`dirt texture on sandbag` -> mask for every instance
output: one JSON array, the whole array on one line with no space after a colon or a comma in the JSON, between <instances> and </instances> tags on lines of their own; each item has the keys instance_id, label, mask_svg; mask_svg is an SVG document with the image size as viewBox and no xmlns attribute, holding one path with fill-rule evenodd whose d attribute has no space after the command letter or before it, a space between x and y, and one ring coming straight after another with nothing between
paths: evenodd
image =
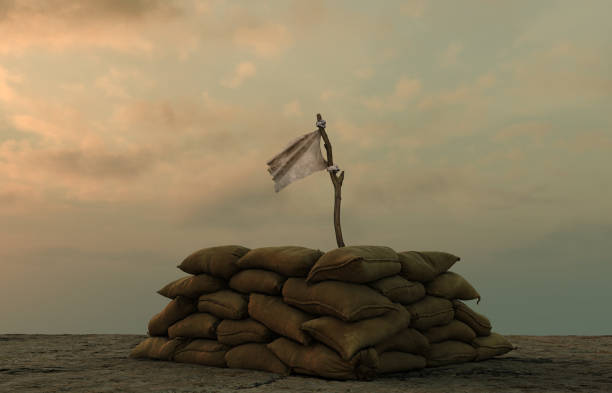
<instances>
[{"instance_id":1,"label":"dirt texture on sandbag","mask_svg":"<svg viewBox=\"0 0 612 393\"><path fill-rule=\"evenodd\" d=\"M220 319L213 315L208 313L194 313L168 327L168 335L170 338L179 337L202 338L207 338L216 339L216 330L217 326L220 322Z\"/></svg>"},{"instance_id":2,"label":"dirt texture on sandbag","mask_svg":"<svg viewBox=\"0 0 612 393\"><path fill-rule=\"evenodd\" d=\"M198 364L217 367L226 367L225 359L225 355L229 348L229 347L214 340L202 339L197 339L190 342L185 346L180 348L175 352L174 359L177 362Z\"/></svg>"},{"instance_id":3,"label":"dirt texture on sandbag","mask_svg":"<svg viewBox=\"0 0 612 393\"><path fill-rule=\"evenodd\" d=\"M177 349L181 346L186 344L186 341L182 339L169 339L166 337L148 337L131 350L129 357L132 358L145 358L163 360L172 360Z\"/></svg>"},{"instance_id":4,"label":"dirt texture on sandbag","mask_svg":"<svg viewBox=\"0 0 612 393\"><path fill-rule=\"evenodd\" d=\"M445 325L449 323L454 318L454 310L452 302L446 299L433 296L427 296L419 301L410 305L405 306L410 312L412 316L411 326L419 330L424 331L431 328L431 327Z\"/></svg>"},{"instance_id":5,"label":"dirt texture on sandbag","mask_svg":"<svg viewBox=\"0 0 612 393\"><path fill-rule=\"evenodd\" d=\"M379 357L380 364L378 372L382 374L408 371L425 368L427 362L425 357L410 353L394 351L390 351L378 355Z\"/></svg>"},{"instance_id":6,"label":"dirt texture on sandbag","mask_svg":"<svg viewBox=\"0 0 612 393\"><path fill-rule=\"evenodd\" d=\"M433 327L424 332L425 335L430 343L435 343L450 340L460 341L468 343L472 343L476 336L475 332L467 324L455 319L446 325Z\"/></svg>"},{"instance_id":7,"label":"dirt texture on sandbag","mask_svg":"<svg viewBox=\"0 0 612 393\"><path fill-rule=\"evenodd\" d=\"M338 281L324 281L312 284L307 284L304 278L289 278L282 289L283 301L313 315L330 315L345 321L354 321L381 315L397 308L389 299L368 286Z\"/></svg>"},{"instance_id":8,"label":"dirt texture on sandbag","mask_svg":"<svg viewBox=\"0 0 612 393\"><path fill-rule=\"evenodd\" d=\"M398 260L398 256L392 248L381 246L349 246L332 250L326 253L317 261L308 274L307 282L312 283L327 280L334 280L358 283L365 283L375 281L399 273L401 269L401 265Z\"/></svg>"},{"instance_id":9,"label":"dirt texture on sandbag","mask_svg":"<svg viewBox=\"0 0 612 393\"><path fill-rule=\"evenodd\" d=\"M306 331L317 340L336 350L344 360L348 360L354 356L357 352L363 349L374 345L394 335L407 327L410 323L410 313L403 306L398 305L397 309L388 312L381 316L354 322L345 322L336 318L327 316L316 318L302 324L302 330Z\"/></svg>"},{"instance_id":10,"label":"dirt texture on sandbag","mask_svg":"<svg viewBox=\"0 0 612 393\"><path fill-rule=\"evenodd\" d=\"M410 281L428 282L432 280L438 275L446 271L455 263L461 259L456 256L445 252L431 251L406 251L398 253L401 266L401 271L400 275Z\"/></svg>"},{"instance_id":11,"label":"dirt texture on sandbag","mask_svg":"<svg viewBox=\"0 0 612 393\"><path fill-rule=\"evenodd\" d=\"M320 250L316 250L297 246L283 246L279 247L270 247L258 248L251 250L241 258L237 263L240 269L262 269L272 271L287 277L303 277L307 275L311 268L315 263L323 254Z\"/></svg>"},{"instance_id":12,"label":"dirt texture on sandbag","mask_svg":"<svg viewBox=\"0 0 612 393\"><path fill-rule=\"evenodd\" d=\"M281 361L271 350L267 348L266 344L256 343L249 343L237 346L229 350L225 355L225 360L228 367L233 368L257 370L265 371L283 375L288 375L291 369Z\"/></svg>"},{"instance_id":13,"label":"dirt texture on sandbag","mask_svg":"<svg viewBox=\"0 0 612 393\"><path fill-rule=\"evenodd\" d=\"M266 343L272 341L276 336L273 332L264 325L250 318L246 319L238 320L223 320L217 327L217 340L221 343L233 346L249 343Z\"/></svg>"},{"instance_id":14,"label":"dirt texture on sandbag","mask_svg":"<svg viewBox=\"0 0 612 393\"><path fill-rule=\"evenodd\" d=\"M228 280L232 275L236 273L239 269L236 263L238 259L245 255L250 249L237 245L228 245L226 246L219 246L201 249L193 253L183 260L177 267L184 272L192 274L200 274L205 273Z\"/></svg>"},{"instance_id":15,"label":"dirt texture on sandbag","mask_svg":"<svg viewBox=\"0 0 612 393\"><path fill-rule=\"evenodd\" d=\"M438 343L431 344L430 349L426 355L427 361L427 367L431 367L442 366L450 364L460 363L472 361L476 358L476 351L474 347L461 341L448 340Z\"/></svg>"},{"instance_id":16,"label":"dirt texture on sandbag","mask_svg":"<svg viewBox=\"0 0 612 393\"><path fill-rule=\"evenodd\" d=\"M148 328L148 332L150 336L167 336L169 327L176 322L186 317L196 311L196 305L195 300L188 298L178 296L167 304L163 310L157 314L149 321Z\"/></svg>"},{"instance_id":17,"label":"dirt texture on sandbag","mask_svg":"<svg viewBox=\"0 0 612 393\"><path fill-rule=\"evenodd\" d=\"M173 299L178 296L182 296L192 298L197 298L203 294L217 291L226 287L225 283L222 279L206 274L201 274L193 276L187 276L176 280L168 284L156 292L161 295L171 299Z\"/></svg>"},{"instance_id":18,"label":"dirt texture on sandbag","mask_svg":"<svg viewBox=\"0 0 612 393\"><path fill-rule=\"evenodd\" d=\"M407 305L416 302L424 297L426 293L424 285L422 283L415 281L409 281L399 275L387 277L367 284L380 292L392 301Z\"/></svg>"},{"instance_id":19,"label":"dirt texture on sandbag","mask_svg":"<svg viewBox=\"0 0 612 393\"><path fill-rule=\"evenodd\" d=\"M302 324L314 318L315 317L289 305L285 304L281 298L267 295L253 293L250 297L248 305L248 312L250 316L278 334L292 339L302 344L307 345L311 342L311 337L301 329Z\"/></svg>"},{"instance_id":20,"label":"dirt texture on sandbag","mask_svg":"<svg viewBox=\"0 0 612 393\"><path fill-rule=\"evenodd\" d=\"M222 290L213 293L201 295L198 299L198 310L201 312L206 312L214 315L221 319L242 319L247 317L247 300L245 296L231 290Z\"/></svg>"},{"instance_id":21,"label":"dirt texture on sandbag","mask_svg":"<svg viewBox=\"0 0 612 393\"><path fill-rule=\"evenodd\" d=\"M476 348L477 355L475 360L478 361L485 360L497 356L502 355L514 349L514 346L503 336L492 331L488 337L476 337L471 344Z\"/></svg>"},{"instance_id":22,"label":"dirt texture on sandbag","mask_svg":"<svg viewBox=\"0 0 612 393\"><path fill-rule=\"evenodd\" d=\"M247 269L237 273L229 280L229 287L239 292L247 294L254 292L272 295L279 295L281 291L286 278L275 272L259 269Z\"/></svg>"},{"instance_id":23,"label":"dirt texture on sandbag","mask_svg":"<svg viewBox=\"0 0 612 393\"><path fill-rule=\"evenodd\" d=\"M408 328L402 330L394 335L376 344L375 347L376 351L380 354L388 351L409 353L418 354L425 354L429 349L430 344L426 337L416 329L412 328Z\"/></svg>"},{"instance_id":24,"label":"dirt texture on sandbag","mask_svg":"<svg viewBox=\"0 0 612 393\"><path fill-rule=\"evenodd\" d=\"M376 352L372 347L359 352L349 360L343 360L335 351L320 343L316 343L307 346L301 345L281 336L267 346L282 362L286 364L294 371L300 374L311 375L340 380L349 380L353 379L366 380L372 379L376 376L379 365L379 359Z\"/></svg>"},{"instance_id":25,"label":"dirt texture on sandbag","mask_svg":"<svg viewBox=\"0 0 612 393\"><path fill-rule=\"evenodd\" d=\"M467 300L478 299L478 303L481 297L474 287L462 276L453 272L446 272L437 276L437 277L427 284L426 288L427 294L445 298L450 300L455 299Z\"/></svg>"},{"instance_id":26,"label":"dirt texture on sandbag","mask_svg":"<svg viewBox=\"0 0 612 393\"><path fill-rule=\"evenodd\" d=\"M459 320L465 323L473 329L477 336L486 336L490 335L492 326L488 318L481 314L473 310L468 306L464 303L459 300L453 300L452 303L455 309L455 319Z\"/></svg>"}]
</instances>

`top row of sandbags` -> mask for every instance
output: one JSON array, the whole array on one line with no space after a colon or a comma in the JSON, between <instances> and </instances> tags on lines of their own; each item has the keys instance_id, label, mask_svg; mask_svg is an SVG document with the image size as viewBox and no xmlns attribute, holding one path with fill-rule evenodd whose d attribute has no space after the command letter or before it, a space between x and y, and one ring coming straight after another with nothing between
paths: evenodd
<instances>
[{"instance_id":1,"label":"top row of sandbags","mask_svg":"<svg viewBox=\"0 0 612 393\"><path fill-rule=\"evenodd\" d=\"M428 282L446 271L461 258L448 253L432 251L423 252L411 251L396 253L393 249L383 246L353 246L338 248L325 253L317 250L296 246L270 247L251 249L235 245L228 245L202 249L188 256L178 267L185 272L196 275L207 274L228 280L239 271L247 269L261 269L274 272L286 277L305 277L308 284L328 280L334 280L357 283L368 283L390 276L399 275L410 281Z\"/></svg>"}]
</instances>

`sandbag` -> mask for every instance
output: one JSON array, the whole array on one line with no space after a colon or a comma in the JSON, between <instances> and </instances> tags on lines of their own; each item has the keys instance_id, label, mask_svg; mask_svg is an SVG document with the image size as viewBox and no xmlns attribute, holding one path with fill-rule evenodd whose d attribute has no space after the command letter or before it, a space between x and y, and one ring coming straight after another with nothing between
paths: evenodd
<instances>
[{"instance_id":1,"label":"sandbag","mask_svg":"<svg viewBox=\"0 0 612 393\"><path fill-rule=\"evenodd\" d=\"M478 303L481 297L474 287L462 276L453 272L446 272L437 276L437 277L427 284L426 288L427 294L445 298L450 300L455 299L469 300L478 299Z\"/></svg>"},{"instance_id":2,"label":"sandbag","mask_svg":"<svg viewBox=\"0 0 612 393\"><path fill-rule=\"evenodd\" d=\"M229 280L229 287L241 293L249 294L253 292L262 293L270 295L279 295L286 279L286 277L282 276L275 272L258 269L247 269L237 273Z\"/></svg>"},{"instance_id":3,"label":"sandbag","mask_svg":"<svg viewBox=\"0 0 612 393\"><path fill-rule=\"evenodd\" d=\"M176 322L195 312L196 308L195 301L191 299L180 296L178 296L167 304L164 309L150 320L148 326L148 332L150 336L167 336L169 327Z\"/></svg>"},{"instance_id":4,"label":"sandbag","mask_svg":"<svg viewBox=\"0 0 612 393\"><path fill-rule=\"evenodd\" d=\"M503 336L492 331L488 337L476 337L471 344L476 348L477 355L475 360L479 361L488 359L500 355L504 354L514 349L513 345Z\"/></svg>"},{"instance_id":5,"label":"sandbag","mask_svg":"<svg viewBox=\"0 0 612 393\"><path fill-rule=\"evenodd\" d=\"M261 323L249 318L250 319L234 320L225 320L221 321L216 330L218 342L233 346L249 343L266 343L272 341L276 336L271 330Z\"/></svg>"},{"instance_id":6,"label":"sandbag","mask_svg":"<svg viewBox=\"0 0 612 393\"><path fill-rule=\"evenodd\" d=\"M450 340L460 341L468 343L472 343L476 336L475 332L467 324L455 319L446 325L433 327L424 332L425 335L430 343L435 343Z\"/></svg>"},{"instance_id":7,"label":"sandbag","mask_svg":"<svg viewBox=\"0 0 612 393\"><path fill-rule=\"evenodd\" d=\"M375 281L399 273L401 269L401 265L398 260L398 256L392 248L381 246L351 246L334 249L326 253L317 261L308 274L307 282L312 283L327 280L334 280L358 283L365 283Z\"/></svg>"},{"instance_id":8,"label":"sandbag","mask_svg":"<svg viewBox=\"0 0 612 393\"><path fill-rule=\"evenodd\" d=\"M168 327L168 335L170 338L179 337L202 338L207 338L216 339L216 330L217 326L220 322L220 319L213 315L208 313L194 313Z\"/></svg>"},{"instance_id":9,"label":"sandbag","mask_svg":"<svg viewBox=\"0 0 612 393\"><path fill-rule=\"evenodd\" d=\"M129 357L132 358L145 358L163 360L172 360L175 352L179 347L186 344L186 341L182 339L169 339L166 337L148 337L131 350Z\"/></svg>"},{"instance_id":10,"label":"sandbag","mask_svg":"<svg viewBox=\"0 0 612 393\"><path fill-rule=\"evenodd\" d=\"M178 279L168 284L156 292L161 295L173 299L178 296L182 296L192 298L197 298L203 294L217 291L225 288L225 281L207 274L201 274L194 276L189 276Z\"/></svg>"},{"instance_id":11,"label":"sandbag","mask_svg":"<svg viewBox=\"0 0 612 393\"><path fill-rule=\"evenodd\" d=\"M401 271L400 275L407 279L412 281L427 282L432 280L438 275L446 271L455 263L461 259L456 256L445 252L429 251L405 251L398 254L399 260L401 264Z\"/></svg>"},{"instance_id":12,"label":"sandbag","mask_svg":"<svg viewBox=\"0 0 612 393\"><path fill-rule=\"evenodd\" d=\"M423 298L426 293L424 285L422 283L415 281L409 281L398 275L387 277L367 284L371 287L377 290L392 301L407 305L415 302Z\"/></svg>"},{"instance_id":13,"label":"sandbag","mask_svg":"<svg viewBox=\"0 0 612 393\"><path fill-rule=\"evenodd\" d=\"M302 324L302 330L306 331L317 340L336 350L344 360L348 360L354 356L359 350L372 346L394 335L409 325L410 321L410 313L405 310L402 306L398 305L397 309L389 312L381 316L354 322L345 322L333 317L326 316L310 320Z\"/></svg>"},{"instance_id":14,"label":"sandbag","mask_svg":"<svg viewBox=\"0 0 612 393\"><path fill-rule=\"evenodd\" d=\"M474 311L468 306L464 303L459 300L453 300L452 303L455 309L455 319L459 320L465 323L473 329L477 336L488 336L491 331L491 324L487 317L481 314Z\"/></svg>"},{"instance_id":15,"label":"sandbag","mask_svg":"<svg viewBox=\"0 0 612 393\"><path fill-rule=\"evenodd\" d=\"M431 344L430 349L427 354L427 367L433 367L446 365L450 364L461 363L472 361L476 358L476 350L471 345L458 341L449 340L438 343Z\"/></svg>"},{"instance_id":16,"label":"sandbag","mask_svg":"<svg viewBox=\"0 0 612 393\"><path fill-rule=\"evenodd\" d=\"M248 343L230 349L225 355L225 360L228 367L233 368L257 370L265 371L283 375L288 375L290 371L289 367L282 362L272 351L267 348L266 344L254 343Z\"/></svg>"},{"instance_id":17,"label":"sandbag","mask_svg":"<svg viewBox=\"0 0 612 393\"><path fill-rule=\"evenodd\" d=\"M280 247L270 247L258 248L251 250L239 259L237 263L240 269L261 269L273 271L287 277L303 277L307 275L313 265L323 254L320 250L316 250L303 247L293 246L284 246Z\"/></svg>"},{"instance_id":18,"label":"sandbag","mask_svg":"<svg viewBox=\"0 0 612 393\"><path fill-rule=\"evenodd\" d=\"M266 346L284 363L288 365L294 371L300 374L313 375L328 378L343 380L357 379L364 380L369 380L375 378L379 363L378 355L375 350L371 348L360 351L349 360L343 360L336 352L322 344L317 343L307 346L301 345L283 337L281 337Z\"/></svg>"},{"instance_id":19,"label":"sandbag","mask_svg":"<svg viewBox=\"0 0 612 393\"><path fill-rule=\"evenodd\" d=\"M378 355L380 364L378 371L381 374L401 372L425 368L427 362L425 357L409 353L393 351L389 351Z\"/></svg>"},{"instance_id":20,"label":"sandbag","mask_svg":"<svg viewBox=\"0 0 612 393\"><path fill-rule=\"evenodd\" d=\"M412 315L411 327L413 327L422 331L429 329L434 326L439 326L447 324L454 318L454 310L452 302L446 299L433 296L427 296L419 301L410 305L405 306Z\"/></svg>"},{"instance_id":21,"label":"sandbag","mask_svg":"<svg viewBox=\"0 0 612 393\"><path fill-rule=\"evenodd\" d=\"M182 363L191 363L217 367L226 367L225 359L225 355L229 347L214 340L202 339L197 339L192 341L183 347L176 350L174 357L174 361Z\"/></svg>"},{"instance_id":22,"label":"sandbag","mask_svg":"<svg viewBox=\"0 0 612 393\"><path fill-rule=\"evenodd\" d=\"M250 297L248 305L248 312L251 317L260 322L273 331L283 336L288 337L302 344L306 345L311 342L311 337L300 329L303 323L312 319L313 316L289 305L285 304L281 298L254 293Z\"/></svg>"},{"instance_id":23,"label":"sandbag","mask_svg":"<svg viewBox=\"0 0 612 393\"><path fill-rule=\"evenodd\" d=\"M368 286L338 281L324 281L310 285L302 278L289 278L284 285L282 292L284 302L311 314L333 316L345 321L354 321L381 315L397 308L390 300Z\"/></svg>"},{"instance_id":24,"label":"sandbag","mask_svg":"<svg viewBox=\"0 0 612 393\"><path fill-rule=\"evenodd\" d=\"M402 330L394 335L376 344L375 349L379 355L387 351L420 354L425 354L429 348L429 342L425 336L415 329L411 328L407 328Z\"/></svg>"},{"instance_id":25,"label":"sandbag","mask_svg":"<svg viewBox=\"0 0 612 393\"><path fill-rule=\"evenodd\" d=\"M231 290L223 290L212 293L201 295L198 299L198 310L201 312L206 312L214 315L222 319L241 319L247 317L247 301L244 295L238 293Z\"/></svg>"},{"instance_id":26,"label":"sandbag","mask_svg":"<svg viewBox=\"0 0 612 393\"><path fill-rule=\"evenodd\" d=\"M219 246L201 249L193 253L183 260L177 267L186 273L195 274L200 274L205 273L228 280L231 276L239 270L236 263L238 259L245 255L250 249L237 245L228 245L226 246Z\"/></svg>"}]
</instances>

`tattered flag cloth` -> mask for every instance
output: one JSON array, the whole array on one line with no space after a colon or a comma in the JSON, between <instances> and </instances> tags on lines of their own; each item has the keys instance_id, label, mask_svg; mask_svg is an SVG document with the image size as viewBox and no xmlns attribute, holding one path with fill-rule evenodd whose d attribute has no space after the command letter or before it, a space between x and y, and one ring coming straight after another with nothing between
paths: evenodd
<instances>
[{"instance_id":1,"label":"tattered flag cloth","mask_svg":"<svg viewBox=\"0 0 612 393\"><path fill-rule=\"evenodd\" d=\"M294 140L280 153L273 158L267 163L268 169L275 183L275 191L278 192L292 182L305 177L317 171L326 169L327 164L322 155L320 145L321 135L318 130L313 132L306 134Z\"/></svg>"}]
</instances>

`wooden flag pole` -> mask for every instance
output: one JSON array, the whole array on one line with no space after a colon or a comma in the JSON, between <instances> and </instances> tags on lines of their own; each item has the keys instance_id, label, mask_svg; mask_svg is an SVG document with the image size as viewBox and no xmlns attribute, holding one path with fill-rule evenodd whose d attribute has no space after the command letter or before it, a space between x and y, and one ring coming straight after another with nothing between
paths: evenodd
<instances>
[{"instance_id":1,"label":"wooden flag pole","mask_svg":"<svg viewBox=\"0 0 612 393\"><path fill-rule=\"evenodd\" d=\"M343 239L340 222L341 187L344 179L344 171L332 170L328 170L334 189L334 226L337 244L339 248L346 246L345 245ZM318 130L324 140L324 144L327 154L327 164L329 168L334 165L333 161L332 148L327 134L325 130L326 123L322 118L321 114L317 114L317 123Z\"/></svg>"}]
</instances>

